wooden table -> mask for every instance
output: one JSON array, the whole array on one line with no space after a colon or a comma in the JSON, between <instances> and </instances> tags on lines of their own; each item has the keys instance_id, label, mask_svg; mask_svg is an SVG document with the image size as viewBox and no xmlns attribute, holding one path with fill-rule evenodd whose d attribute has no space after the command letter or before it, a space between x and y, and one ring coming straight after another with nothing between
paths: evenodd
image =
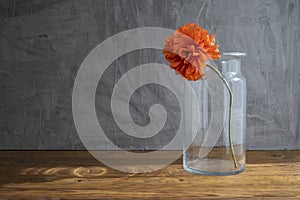
<instances>
[{"instance_id":1,"label":"wooden table","mask_svg":"<svg viewBox=\"0 0 300 200\"><path fill-rule=\"evenodd\" d=\"M0 154L0 198L3 199L141 199L145 198L150 199L177 199L182 198L186 199L221 198L254 198L265 199L266 197L282 199L290 199L288 198L300 199L300 151L247 151L247 167L245 172L239 175L219 177L196 175L185 172L182 168L182 161L180 159L169 166L158 171L144 174L130 174L122 173L107 167L100 163L95 159L86 151L2 151Z\"/></svg>"}]
</instances>

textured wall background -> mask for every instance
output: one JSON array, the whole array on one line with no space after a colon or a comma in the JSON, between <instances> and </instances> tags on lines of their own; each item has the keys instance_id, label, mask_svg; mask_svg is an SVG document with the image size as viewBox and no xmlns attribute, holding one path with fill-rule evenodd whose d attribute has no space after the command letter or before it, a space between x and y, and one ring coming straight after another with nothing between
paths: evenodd
<instances>
[{"instance_id":1,"label":"textured wall background","mask_svg":"<svg viewBox=\"0 0 300 200\"><path fill-rule=\"evenodd\" d=\"M296 0L243 1L233 0L207 1L191 0L183 1L149 0L145 1L117 0L94 1L48 0L0 0L0 145L0 149L84 149L74 127L71 106L71 97L74 78L79 67L86 55L98 44L109 36L131 28L150 26L164 27L174 29L187 22L197 22L214 33L222 51L243 51L248 53L241 70L248 81L248 112L247 117L248 129L247 133L249 149L300 149L300 65L300 1ZM98 114L110 135L112 141L123 147L142 149L150 149L154 146L162 145L172 137L178 117L178 109L171 93L155 85L145 86L135 93L131 102L131 113L136 123L143 125L149 121L147 111L153 102L164 104L169 108L171 120L164 128L165 136L149 143L145 140L134 140L121 133L111 119L104 102L109 102L109 94L118 78L126 71L123 66L132 66L148 61L163 61L160 51L144 50L130 53L114 62L98 87L96 102ZM138 55L142 59L135 59Z\"/></svg>"}]
</instances>

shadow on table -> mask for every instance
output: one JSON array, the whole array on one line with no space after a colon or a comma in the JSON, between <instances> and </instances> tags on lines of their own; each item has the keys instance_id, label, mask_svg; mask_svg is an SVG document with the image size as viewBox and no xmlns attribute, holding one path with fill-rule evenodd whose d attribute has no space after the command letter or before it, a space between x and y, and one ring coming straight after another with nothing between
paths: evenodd
<instances>
[{"instance_id":1,"label":"shadow on table","mask_svg":"<svg viewBox=\"0 0 300 200\"><path fill-rule=\"evenodd\" d=\"M248 150L246 156L247 154L247 159L246 163L249 164L255 164L274 163L282 164L287 163L300 163L300 151L292 150L282 151L276 150L266 151Z\"/></svg>"}]
</instances>

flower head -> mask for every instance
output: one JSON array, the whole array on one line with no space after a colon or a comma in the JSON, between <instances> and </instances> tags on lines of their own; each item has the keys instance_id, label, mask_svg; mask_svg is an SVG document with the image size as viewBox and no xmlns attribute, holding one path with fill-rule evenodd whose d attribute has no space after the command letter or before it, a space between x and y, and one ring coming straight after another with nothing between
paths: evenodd
<instances>
[{"instance_id":1,"label":"flower head","mask_svg":"<svg viewBox=\"0 0 300 200\"><path fill-rule=\"evenodd\" d=\"M215 35L209 35L209 32L198 25L194 23L188 23L181 27L171 36L166 39L166 41L163 52L167 61L170 62L170 67L174 69L178 73L188 80L198 80L204 76L204 69L206 66L206 62L208 58L214 60L221 57L221 55L217 45L215 45Z\"/></svg>"}]
</instances>

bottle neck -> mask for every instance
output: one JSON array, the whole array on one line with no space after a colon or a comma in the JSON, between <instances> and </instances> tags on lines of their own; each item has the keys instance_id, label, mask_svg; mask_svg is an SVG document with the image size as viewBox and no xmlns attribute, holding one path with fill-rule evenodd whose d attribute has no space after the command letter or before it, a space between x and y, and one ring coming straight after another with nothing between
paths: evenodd
<instances>
[{"instance_id":1,"label":"bottle neck","mask_svg":"<svg viewBox=\"0 0 300 200\"><path fill-rule=\"evenodd\" d=\"M222 73L228 73L226 72L235 73L240 73L241 62L240 59L232 59L230 60L222 61Z\"/></svg>"}]
</instances>

